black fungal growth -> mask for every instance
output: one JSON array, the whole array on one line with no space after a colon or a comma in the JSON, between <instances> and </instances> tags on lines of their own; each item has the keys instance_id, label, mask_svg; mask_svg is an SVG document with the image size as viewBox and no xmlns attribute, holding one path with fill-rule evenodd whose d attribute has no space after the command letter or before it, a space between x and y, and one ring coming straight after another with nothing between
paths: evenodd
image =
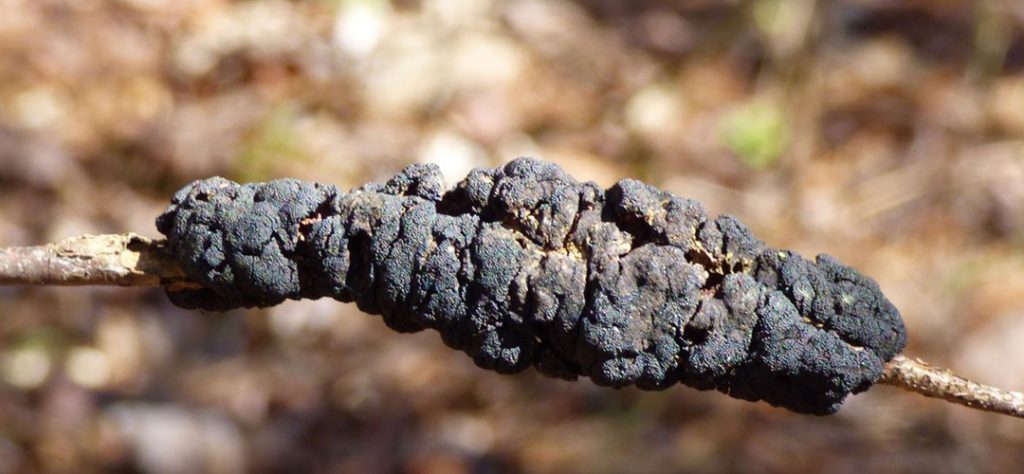
<instances>
[{"instance_id":1,"label":"black fungal growth","mask_svg":"<svg viewBox=\"0 0 1024 474\"><path fill-rule=\"evenodd\" d=\"M241 185L218 177L196 182L179 191L157 223L185 271L205 288L168 292L173 302L182 307L212 310L275 305L287 299L330 297L355 304L364 312L382 315L386 325L402 333L434 328L449 346L466 352L482 367L509 374L533 366L546 374L571 380L584 375L600 385L660 390L679 382L701 389L716 389L737 398L763 401L804 413L834 413L848 394L865 390L882 375L883 365L902 349L907 338L899 314L874 281L822 254L813 263L793 253L768 248L730 215L709 219L701 205L634 180L623 180L607 190L574 180L553 164L524 157L495 170L478 169L447 192L436 166L412 165L385 184L370 184L346 193L330 185L290 180Z\"/></svg>"}]
</instances>

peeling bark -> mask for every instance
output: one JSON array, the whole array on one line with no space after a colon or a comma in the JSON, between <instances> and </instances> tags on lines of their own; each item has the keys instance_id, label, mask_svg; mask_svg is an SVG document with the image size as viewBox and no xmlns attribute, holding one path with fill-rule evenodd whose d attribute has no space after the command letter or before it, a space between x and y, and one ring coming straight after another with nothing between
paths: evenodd
<instances>
[{"instance_id":1,"label":"peeling bark","mask_svg":"<svg viewBox=\"0 0 1024 474\"><path fill-rule=\"evenodd\" d=\"M199 288L199 284L188 279L180 267L170 254L164 240L152 240L133 233L124 234L88 235L72 237L52 244L28 247L0 248L0 285L42 285L65 286L102 285L156 287L161 286L171 289Z\"/></svg>"}]
</instances>

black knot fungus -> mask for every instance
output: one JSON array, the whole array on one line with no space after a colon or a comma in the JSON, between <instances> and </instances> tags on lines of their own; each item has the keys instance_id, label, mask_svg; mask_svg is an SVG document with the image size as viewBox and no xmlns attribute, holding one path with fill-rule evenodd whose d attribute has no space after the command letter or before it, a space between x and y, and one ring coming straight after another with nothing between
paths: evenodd
<instances>
[{"instance_id":1,"label":"black knot fungus","mask_svg":"<svg viewBox=\"0 0 1024 474\"><path fill-rule=\"evenodd\" d=\"M548 375L569 379L585 376L602 385L663 389L678 382L813 414L834 413L848 394L863 391L881 377L884 364L903 349L907 336L898 312L872 280L824 255L811 262L793 253L765 247L740 221L725 215L710 220L701 205L634 180L623 180L608 190L577 181L552 164L522 157L494 170L477 170L446 192L436 166L413 165L385 184L370 184L346 193L330 185L290 180L241 185L218 177L194 182L176 194L170 207L156 221L183 269L204 288L169 291L172 301L181 307L214 310L275 305L287 299L331 297L381 316L395 331L437 330L447 345L467 352L482 367L509 374L533 366Z\"/></svg>"}]
</instances>

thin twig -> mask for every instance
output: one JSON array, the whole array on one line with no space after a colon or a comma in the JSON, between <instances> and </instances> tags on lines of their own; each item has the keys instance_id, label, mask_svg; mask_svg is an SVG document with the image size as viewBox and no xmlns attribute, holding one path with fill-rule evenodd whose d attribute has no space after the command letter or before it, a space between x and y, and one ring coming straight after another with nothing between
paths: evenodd
<instances>
[{"instance_id":1,"label":"thin twig","mask_svg":"<svg viewBox=\"0 0 1024 474\"><path fill-rule=\"evenodd\" d=\"M0 248L0 285L54 285L63 286L104 285L149 287L164 286L174 289L199 288L199 284L188 279L166 249L166 242L129 233L96 236L84 235L44 246ZM881 383L985 411L1024 418L1024 393L1005 390L972 382L956 375L945 369L930 366L919 360L897 355L886 366Z\"/></svg>"},{"instance_id":2,"label":"thin twig","mask_svg":"<svg viewBox=\"0 0 1024 474\"><path fill-rule=\"evenodd\" d=\"M897 355L886 365L885 372L880 383L919 393L927 397L938 398L954 403L986 411L1024 418L1024 393L1000 389L970 381L954 374L949 370L931 366L920 360Z\"/></svg>"},{"instance_id":3,"label":"thin twig","mask_svg":"<svg viewBox=\"0 0 1024 474\"><path fill-rule=\"evenodd\" d=\"M189 281L180 268L167 251L164 241L156 241L131 233L92 236L88 235L74 237L55 243L41 246L0 248L0 285L45 285L68 286L97 285L135 286L149 287L168 286L173 288L198 287L196 283Z\"/></svg>"}]
</instances>

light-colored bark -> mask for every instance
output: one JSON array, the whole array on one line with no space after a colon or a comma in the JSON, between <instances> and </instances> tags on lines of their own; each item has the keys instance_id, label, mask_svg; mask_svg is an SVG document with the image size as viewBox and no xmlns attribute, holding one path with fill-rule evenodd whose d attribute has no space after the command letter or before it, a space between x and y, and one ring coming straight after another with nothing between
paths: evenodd
<instances>
[{"instance_id":1,"label":"light-colored bark","mask_svg":"<svg viewBox=\"0 0 1024 474\"><path fill-rule=\"evenodd\" d=\"M921 394L927 397L938 398L954 403L986 411L1024 418L1024 393L1006 390L977 383L958 376L947 369L931 366L920 360L898 355L886 365L885 373L879 383L890 385Z\"/></svg>"},{"instance_id":2,"label":"light-colored bark","mask_svg":"<svg viewBox=\"0 0 1024 474\"><path fill-rule=\"evenodd\" d=\"M94 285L140 286L146 287L167 286L179 288L199 285L189 281L167 250L165 241L156 241L131 233L126 234L88 235L74 237L58 242L42 246L0 248L0 285L46 285L69 286Z\"/></svg>"}]
</instances>

